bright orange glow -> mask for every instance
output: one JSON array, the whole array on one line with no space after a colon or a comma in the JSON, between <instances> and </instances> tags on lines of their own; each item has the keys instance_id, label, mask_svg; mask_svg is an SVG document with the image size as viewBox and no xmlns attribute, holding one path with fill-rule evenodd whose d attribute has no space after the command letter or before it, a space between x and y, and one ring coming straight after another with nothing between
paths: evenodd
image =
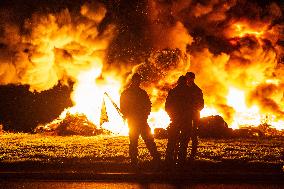
<instances>
[{"instance_id":1,"label":"bright orange glow","mask_svg":"<svg viewBox=\"0 0 284 189\"><path fill-rule=\"evenodd\" d=\"M114 134L126 136L128 133L128 129L126 121L121 116L115 108L109 98L104 95L106 91L119 106L119 89L121 85L115 80L109 79L110 83L99 84L95 82L97 77L100 75L100 71L94 68L93 70L82 73L79 78L73 94L73 98L75 106L65 110L60 116L63 120L67 112L74 113L84 113L88 118L90 120L97 125L99 125L103 100L104 99L108 117L108 122L102 123L102 128L109 130ZM248 107L245 102L245 93L241 90L230 86L227 98L227 104L236 110L233 122L228 125L235 130L241 126L258 126L265 120L275 128L281 130L284 121L277 121L276 117L272 115L262 115L257 106ZM170 123L170 118L163 108L158 111L151 113L148 118L148 123L151 128L153 134L155 128L162 128L166 129ZM223 115L214 108L210 107L206 107L200 112L202 117L213 115Z\"/></svg>"},{"instance_id":2,"label":"bright orange glow","mask_svg":"<svg viewBox=\"0 0 284 189\"><path fill-rule=\"evenodd\" d=\"M106 109L108 118L108 122L104 122L101 127L110 131L115 134L126 135L128 134L128 129L127 125L123 119L113 105L108 97L103 93L107 92L118 105L120 95L119 90L121 86L119 79L116 79L111 77L100 80L101 70L102 66L97 66L99 67L81 73L78 77L77 82L74 87L74 90L72 94L72 99L74 103L74 106L65 110L59 117L63 120L67 113L68 112L72 114L78 113L82 113L86 115L89 120L93 122L96 126L100 126L101 113L103 102L105 102ZM101 64L95 64L98 65L103 65Z\"/></svg>"},{"instance_id":3,"label":"bright orange glow","mask_svg":"<svg viewBox=\"0 0 284 189\"><path fill-rule=\"evenodd\" d=\"M261 113L259 109L256 105L249 107L247 105L245 101L245 93L242 91L236 88L231 87L230 86L229 91L227 98L227 103L234 108L235 112L234 120L233 121L230 125L231 128L236 129L240 127L241 126L257 126L261 124L265 121L266 122L275 128L280 130L282 122L283 121L277 121L275 116L267 115Z\"/></svg>"},{"instance_id":4,"label":"bright orange glow","mask_svg":"<svg viewBox=\"0 0 284 189\"><path fill-rule=\"evenodd\" d=\"M261 37L264 34L263 29L264 28L260 28L254 29L250 28L249 26L243 23L236 23L234 26L235 31L238 37L243 37L247 35L253 35L257 37Z\"/></svg>"},{"instance_id":5,"label":"bright orange glow","mask_svg":"<svg viewBox=\"0 0 284 189\"><path fill-rule=\"evenodd\" d=\"M263 123L266 123L270 125L278 130L283 130L284 121L280 120L277 120L277 117L273 115L269 114L265 114L261 113L259 109L256 105L249 107L247 105L245 101L245 95L244 91L241 90L233 87L229 87L229 92L227 96L227 104L232 107L235 111L235 113L234 118L232 123L229 123L229 127L233 129L237 129L241 127L242 126L257 126ZM219 112L214 108L205 107L200 113L200 117L204 117L212 115L221 115L222 117L222 113ZM273 80L274 81L268 81L268 83L273 82L277 82Z\"/></svg>"},{"instance_id":6,"label":"bright orange glow","mask_svg":"<svg viewBox=\"0 0 284 189\"><path fill-rule=\"evenodd\" d=\"M227 38L231 45L236 45L236 50L232 49L216 54L212 53L210 49L206 47L197 51L187 52L187 46L194 42L188 30L181 22L165 27L159 27L156 21L160 19L157 3L149 1L149 9L153 11L149 16L149 23L154 23L149 25L149 32L152 32L153 52L145 62L136 62L135 66L124 61L121 67L112 65L117 73L110 73L115 70L107 69L104 64L108 48L115 34L114 26L110 26L104 33L100 33L97 27L106 14L106 8L102 6L84 5L81 9L81 14L83 22L73 23L71 14L66 10L59 14L40 19L38 24L34 19L35 25L29 40L35 47L36 51L26 59L33 61L32 67L25 72L23 84L30 84L34 90L46 90L66 79L71 79L74 83L72 95L74 106L63 111L59 118L64 119L67 113L75 114L80 113L85 114L89 120L97 126L109 130L118 135L128 135L128 128L126 122L114 106L113 101L119 107L120 94L126 82L125 76L132 72L141 71L148 80L144 87L151 99L154 111L148 116L148 122L153 132L155 128L167 128L171 121L164 108L164 99L169 88L174 86L179 76L191 70L197 74L196 82L204 92L205 108L200 112L202 117L213 115L219 115L223 117L230 127L235 129L245 125L252 126L257 126L265 121L277 129L284 129L284 121L278 120L283 109L283 83L282 79L283 71L282 65L278 64L278 51L282 53L282 49L276 45L279 36L274 34L281 30L277 27L270 27L269 23L265 23L259 20L254 22L245 19L231 20L220 33L222 38ZM107 116L107 121L101 124L101 114L104 103ZM265 40L269 40L272 47L266 46ZM247 101L249 96L253 102L248 106ZM272 103L265 101L268 95ZM272 107L277 107L280 111L274 111ZM210 6L206 10L210 12ZM274 92L268 92L272 88ZM105 95L105 91L109 96Z\"/></svg>"},{"instance_id":7,"label":"bright orange glow","mask_svg":"<svg viewBox=\"0 0 284 189\"><path fill-rule=\"evenodd\" d=\"M232 24L226 32L227 37L230 38L241 38L249 36L253 36L257 39L259 43L262 43L260 39L265 37L265 35L269 33L267 24L261 23L251 23L247 21L243 20L244 21L238 21ZM231 43L235 44L235 41L231 41Z\"/></svg>"},{"instance_id":8,"label":"bright orange glow","mask_svg":"<svg viewBox=\"0 0 284 189\"><path fill-rule=\"evenodd\" d=\"M204 107L200 112L200 116L201 118L204 117L215 115L219 115L220 114L216 109L207 107Z\"/></svg>"},{"instance_id":9,"label":"bright orange glow","mask_svg":"<svg viewBox=\"0 0 284 189\"><path fill-rule=\"evenodd\" d=\"M151 128L152 133L154 133L154 129L157 128L162 128L166 129L170 123L171 121L170 122L170 117L168 115L165 110L161 109L159 111L155 112L151 112L151 113L148 118L148 123Z\"/></svg>"}]
</instances>

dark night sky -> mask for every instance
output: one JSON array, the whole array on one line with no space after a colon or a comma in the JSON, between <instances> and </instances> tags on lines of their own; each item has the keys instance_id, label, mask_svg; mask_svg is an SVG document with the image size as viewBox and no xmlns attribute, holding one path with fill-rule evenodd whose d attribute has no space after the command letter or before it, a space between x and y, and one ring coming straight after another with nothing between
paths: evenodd
<instances>
[{"instance_id":1,"label":"dark night sky","mask_svg":"<svg viewBox=\"0 0 284 189\"><path fill-rule=\"evenodd\" d=\"M71 87L63 86L59 85L50 90L39 93L33 93L28 90L29 86L23 86L7 85L5 86L0 86L0 119L4 126L4 130L27 131L27 132L32 131L32 127L33 128L40 123L46 123L51 121L57 117L65 108L72 105L70 98Z\"/></svg>"}]
</instances>

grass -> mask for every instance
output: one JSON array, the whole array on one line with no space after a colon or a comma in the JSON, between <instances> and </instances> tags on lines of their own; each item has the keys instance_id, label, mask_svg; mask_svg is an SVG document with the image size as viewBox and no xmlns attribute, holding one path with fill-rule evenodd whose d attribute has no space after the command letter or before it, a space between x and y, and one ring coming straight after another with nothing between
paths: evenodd
<instances>
[{"instance_id":1,"label":"grass","mask_svg":"<svg viewBox=\"0 0 284 189\"><path fill-rule=\"evenodd\" d=\"M52 162L58 162L62 161L75 160L80 163L87 162L129 162L128 151L128 137L122 136L109 136L103 135L86 137L84 136L47 136L39 134L15 133L5 133L0 136L0 162L4 163L8 163L29 161ZM218 162L229 160L238 160L252 162L258 162L284 164L284 138L264 139L256 138L254 139L231 139L227 140L207 139L200 139L199 147L197 157L198 160L202 160ZM143 161L147 161L151 159L150 155L142 139L139 139L139 158ZM155 139L158 149L161 153L163 159L165 155L166 139Z\"/></svg>"}]
</instances>

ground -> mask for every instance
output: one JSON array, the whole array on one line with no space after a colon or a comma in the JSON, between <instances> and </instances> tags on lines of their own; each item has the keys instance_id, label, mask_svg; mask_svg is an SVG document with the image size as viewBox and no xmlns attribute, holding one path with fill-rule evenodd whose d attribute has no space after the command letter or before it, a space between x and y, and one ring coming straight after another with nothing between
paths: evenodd
<instances>
[{"instance_id":1,"label":"ground","mask_svg":"<svg viewBox=\"0 0 284 189\"><path fill-rule=\"evenodd\" d=\"M0 162L21 162L26 161L55 162L71 159L84 159L93 162L101 161L116 162L129 162L128 151L128 137L124 136L119 136L103 135L84 137L86 136L49 136L38 134L33 134L19 133L15 134L11 133L0 135ZM216 162L231 160L237 160L253 162L276 163L280 163L284 164L284 137L282 138L269 138L233 139L200 139L197 160L206 160ZM150 155L142 139L139 139L139 158L143 161L147 161L151 159ZM166 139L154 139L164 159L166 144Z\"/></svg>"},{"instance_id":2,"label":"ground","mask_svg":"<svg viewBox=\"0 0 284 189\"><path fill-rule=\"evenodd\" d=\"M94 176L89 174L114 173L127 173L132 170L129 163L128 150L128 137L124 136L101 135L88 137L82 136L49 136L38 134L14 133L5 133L0 136L0 178L9 177L13 179L15 175L25 171L24 177L34 177L34 173L42 172L49 177L54 178L56 172L56 178L77 178L79 173L80 178L88 178ZM190 175L197 179L205 174L207 178L217 179L216 174L223 178L237 175L241 178L259 178L259 175L268 179L278 180L283 178L284 152L284 137L280 138L262 138L240 139L200 139L199 147L197 157L194 162L189 162L183 168L187 171L185 175ZM168 175L159 176L164 173L165 166L158 167L158 175L151 162L151 158L144 142L140 138L139 147L140 171L156 172L155 178L161 178L168 179ZM163 160L165 156L166 139L154 139L162 156ZM132 178L120 176L122 180ZM175 176L180 179L181 177L175 172ZM144 175L143 178L147 179L149 175ZM65 175L58 176L59 173Z\"/></svg>"}]
</instances>

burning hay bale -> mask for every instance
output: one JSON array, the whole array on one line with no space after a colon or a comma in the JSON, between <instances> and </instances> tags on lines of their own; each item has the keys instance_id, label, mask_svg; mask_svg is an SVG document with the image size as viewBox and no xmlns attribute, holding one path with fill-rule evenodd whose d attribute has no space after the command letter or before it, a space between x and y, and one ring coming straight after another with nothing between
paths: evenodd
<instances>
[{"instance_id":1,"label":"burning hay bale","mask_svg":"<svg viewBox=\"0 0 284 189\"><path fill-rule=\"evenodd\" d=\"M234 132L235 136L240 137L247 137L245 138L254 137L279 137L284 136L284 130L278 130L274 128L270 125L266 123L264 123L257 126L241 126L240 129L235 130Z\"/></svg>"},{"instance_id":2,"label":"burning hay bale","mask_svg":"<svg viewBox=\"0 0 284 189\"><path fill-rule=\"evenodd\" d=\"M58 119L46 125L41 125L37 127L36 126L35 132L38 133L48 133L54 135L64 136L71 135L75 135L92 136L102 134L110 134L110 132L102 128L97 127L95 124L88 120L88 118L83 114L73 114L67 113L64 119Z\"/></svg>"},{"instance_id":3,"label":"burning hay bale","mask_svg":"<svg viewBox=\"0 0 284 189\"><path fill-rule=\"evenodd\" d=\"M216 116L212 116L204 117L200 119L200 125L198 129L199 136L203 138L223 138L232 137L233 135L233 131L232 129L228 127L228 125L221 116L217 115ZM167 130L166 130L162 128L157 128L154 130L154 134L155 138L162 139L168 138L167 137L168 135Z\"/></svg>"},{"instance_id":4,"label":"burning hay bale","mask_svg":"<svg viewBox=\"0 0 284 189\"><path fill-rule=\"evenodd\" d=\"M202 137L207 137L220 138L224 138L232 136L232 129L228 127L228 125L221 116L217 115L216 116L212 116L204 117L200 119L199 134Z\"/></svg>"},{"instance_id":5,"label":"burning hay bale","mask_svg":"<svg viewBox=\"0 0 284 189\"><path fill-rule=\"evenodd\" d=\"M269 124L265 123L261 124L258 126L242 126L238 129L234 130L233 129L228 127L228 125L222 117L218 115L214 115L216 116L210 116L204 117L200 119L200 125L198 131L200 137L203 138L218 138L216 139L225 138L232 138L230 137L239 138L248 138L263 137L261 138L270 137L279 137L284 136L284 131L280 131L270 126ZM154 131L154 137L158 139L166 139L168 134L166 129L160 128L156 128Z\"/></svg>"},{"instance_id":6,"label":"burning hay bale","mask_svg":"<svg viewBox=\"0 0 284 189\"><path fill-rule=\"evenodd\" d=\"M199 130L199 134L201 137L224 138L233 137L240 138L244 138L265 137L274 137L283 136L284 132L278 130L274 128L270 125L266 123L261 124L257 126L249 126L251 125L244 126L240 126L240 128L234 130L228 127L228 125L221 116L217 115L215 116L210 116L201 118Z\"/></svg>"}]
</instances>

